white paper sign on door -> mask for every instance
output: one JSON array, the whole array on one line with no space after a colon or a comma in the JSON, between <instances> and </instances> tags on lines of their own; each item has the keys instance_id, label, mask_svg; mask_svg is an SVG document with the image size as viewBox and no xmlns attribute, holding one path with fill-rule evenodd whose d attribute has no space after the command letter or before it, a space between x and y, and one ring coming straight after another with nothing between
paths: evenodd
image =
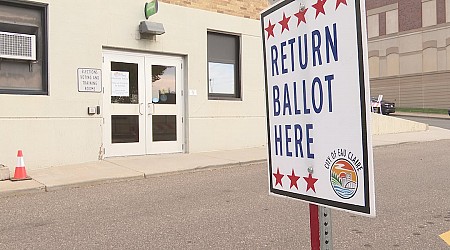
<instances>
[{"instance_id":1,"label":"white paper sign on door","mask_svg":"<svg viewBox=\"0 0 450 250\"><path fill-rule=\"evenodd\" d=\"M129 84L130 86L129 79L129 72L116 71L112 71L111 74L111 96L119 97L121 96L128 97L129 95Z\"/></svg>"}]
</instances>

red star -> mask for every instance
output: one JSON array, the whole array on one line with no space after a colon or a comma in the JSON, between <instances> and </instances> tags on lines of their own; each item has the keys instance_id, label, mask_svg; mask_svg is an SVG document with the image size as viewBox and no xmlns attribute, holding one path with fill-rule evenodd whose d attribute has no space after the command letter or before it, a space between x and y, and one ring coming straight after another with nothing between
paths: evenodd
<instances>
[{"instance_id":1,"label":"red star","mask_svg":"<svg viewBox=\"0 0 450 250\"><path fill-rule=\"evenodd\" d=\"M312 177L312 176L311 172L308 177L303 177L306 182L307 182L307 187L306 192L310 189L311 189L315 192L316 192L314 184L315 184L315 183L318 179Z\"/></svg>"},{"instance_id":2,"label":"red star","mask_svg":"<svg viewBox=\"0 0 450 250\"><path fill-rule=\"evenodd\" d=\"M303 22L306 24L306 19L305 15L308 9L308 8L304 9L303 11L301 10L299 10L299 12L295 14L293 14L297 17L298 21L297 26L298 27L302 21Z\"/></svg>"},{"instance_id":3,"label":"red star","mask_svg":"<svg viewBox=\"0 0 450 250\"><path fill-rule=\"evenodd\" d=\"M280 184L282 188L283 185L282 184L282 179L284 176L285 175L281 174L280 175L279 168L277 168L277 173L275 173L273 174L276 179L276 183L275 185L276 187L279 183Z\"/></svg>"},{"instance_id":4,"label":"red star","mask_svg":"<svg viewBox=\"0 0 450 250\"><path fill-rule=\"evenodd\" d=\"M285 13L283 13L283 18L279 23L281 24L282 28L281 34L282 32L283 34L283 32L286 28L289 32L289 24L288 24L291 17L286 17Z\"/></svg>"},{"instance_id":5,"label":"red star","mask_svg":"<svg viewBox=\"0 0 450 250\"><path fill-rule=\"evenodd\" d=\"M289 178L291 182L290 187L291 188L295 186L298 190L298 187L297 182L300 177L295 175L294 170L293 168L292 170L292 174L287 176L289 177L287 178Z\"/></svg>"},{"instance_id":6,"label":"red star","mask_svg":"<svg viewBox=\"0 0 450 250\"><path fill-rule=\"evenodd\" d=\"M317 19L317 18L320 12L321 13L324 15L325 15L324 5L326 2L326 0L317 0L317 3L312 5L312 7L316 9L316 14L315 18Z\"/></svg>"},{"instance_id":7,"label":"red star","mask_svg":"<svg viewBox=\"0 0 450 250\"><path fill-rule=\"evenodd\" d=\"M269 23L267 28L264 29L267 31L268 35L267 39L271 38L270 37L270 36L274 37L274 30L273 32L275 25L276 24L271 24L271 22L269 19Z\"/></svg>"},{"instance_id":8,"label":"red star","mask_svg":"<svg viewBox=\"0 0 450 250\"><path fill-rule=\"evenodd\" d=\"M340 5L342 3L346 5L347 5L347 1L346 3L347 0L336 0L336 11L337 9Z\"/></svg>"}]
</instances>

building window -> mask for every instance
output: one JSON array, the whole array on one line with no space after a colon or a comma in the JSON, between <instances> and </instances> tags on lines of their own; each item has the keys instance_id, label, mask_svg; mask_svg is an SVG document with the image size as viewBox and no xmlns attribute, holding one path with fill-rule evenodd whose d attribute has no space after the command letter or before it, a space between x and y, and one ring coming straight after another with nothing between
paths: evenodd
<instances>
[{"instance_id":1,"label":"building window","mask_svg":"<svg viewBox=\"0 0 450 250\"><path fill-rule=\"evenodd\" d=\"M240 37L238 36L212 32L208 32L207 42L208 64L208 95L209 99L228 99L233 100L241 98L240 60Z\"/></svg>"},{"instance_id":2,"label":"building window","mask_svg":"<svg viewBox=\"0 0 450 250\"><path fill-rule=\"evenodd\" d=\"M426 27L436 25L437 23L437 16L436 1L434 0L422 0L422 27Z\"/></svg>"},{"instance_id":3,"label":"building window","mask_svg":"<svg viewBox=\"0 0 450 250\"><path fill-rule=\"evenodd\" d=\"M48 94L48 74L47 37L47 4L20 1L0 0L0 94L17 94L44 95Z\"/></svg>"},{"instance_id":4,"label":"building window","mask_svg":"<svg viewBox=\"0 0 450 250\"><path fill-rule=\"evenodd\" d=\"M379 32L380 32L379 13L373 15L371 15L367 17L367 26L368 38L376 37L380 35Z\"/></svg>"},{"instance_id":5,"label":"building window","mask_svg":"<svg viewBox=\"0 0 450 250\"><path fill-rule=\"evenodd\" d=\"M398 31L398 9L394 9L386 12L386 34L390 34L397 33Z\"/></svg>"}]
</instances>

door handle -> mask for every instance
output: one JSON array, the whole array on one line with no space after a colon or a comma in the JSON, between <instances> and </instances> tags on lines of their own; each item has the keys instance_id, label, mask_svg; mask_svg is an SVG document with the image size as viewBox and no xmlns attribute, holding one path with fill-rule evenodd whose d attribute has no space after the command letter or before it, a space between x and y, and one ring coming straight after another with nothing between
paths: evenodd
<instances>
[{"instance_id":1,"label":"door handle","mask_svg":"<svg viewBox=\"0 0 450 250\"><path fill-rule=\"evenodd\" d=\"M140 115L144 115L144 113L142 111L142 107L144 104L145 103L140 103L139 106L139 111Z\"/></svg>"},{"instance_id":2,"label":"door handle","mask_svg":"<svg viewBox=\"0 0 450 250\"><path fill-rule=\"evenodd\" d=\"M148 107L147 105L148 111L148 115L153 115L154 113L154 103L148 103Z\"/></svg>"}]
</instances>

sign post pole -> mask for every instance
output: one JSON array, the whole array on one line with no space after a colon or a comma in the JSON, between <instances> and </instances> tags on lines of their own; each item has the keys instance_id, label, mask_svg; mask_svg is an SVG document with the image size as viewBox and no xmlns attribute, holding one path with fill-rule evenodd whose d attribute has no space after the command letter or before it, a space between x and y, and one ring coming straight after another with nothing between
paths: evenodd
<instances>
[{"instance_id":1,"label":"sign post pole","mask_svg":"<svg viewBox=\"0 0 450 250\"><path fill-rule=\"evenodd\" d=\"M311 250L333 250L332 237L331 209L313 204L309 204L310 217L311 243Z\"/></svg>"},{"instance_id":2,"label":"sign post pole","mask_svg":"<svg viewBox=\"0 0 450 250\"><path fill-rule=\"evenodd\" d=\"M310 218L310 227L311 233L310 231L311 241L311 250L320 250L320 232L319 213L319 206L314 204L309 204Z\"/></svg>"},{"instance_id":3,"label":"sign post pole","mask_svg":"<svg viewBox=\"0 0 450 250\"><path fill-rule=\"evenodd\" d=\"M319 213L320 233L320 243L321 249L326 250L331 250L333 249L332 238L332 232L331 213L331 209L326 207L320 206L319 207Z\"/></svg>"}]
</instances>

